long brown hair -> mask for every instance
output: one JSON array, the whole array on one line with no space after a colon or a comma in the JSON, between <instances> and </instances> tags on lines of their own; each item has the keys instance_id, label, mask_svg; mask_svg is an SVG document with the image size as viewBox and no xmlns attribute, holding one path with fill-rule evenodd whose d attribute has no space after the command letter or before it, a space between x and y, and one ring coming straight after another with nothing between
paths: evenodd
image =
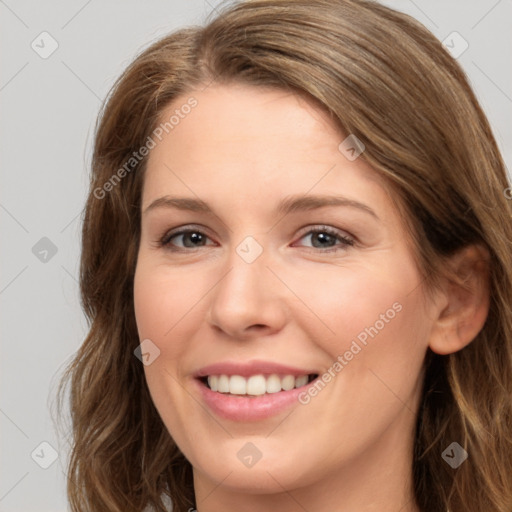
<instances>
[{"instance_id":1,"label":"long brown hair","mask_svg":"<svg viewBox=\"0 0 512 512\"><path fill-rule=\"evenodd\" d=\"M67 490L72 511L138 511L150 506L160 512L166 510L161 496L171 496L175 512L184 512L195 506L191 467L169 435L151 400L140 360L133 354L140 342L135 323L132 286L140 236L140 199L147 157L131 162L134 151L146 145L170 102L210 83L240 83L281 88L308 96L324 109L344 134L354 134L367 146L362 157L393 187L394 198L408 220L411 244L426 286L431 290L445 271L445 258L473 242L484 245L490 253L490 308L486 323L476 338L465 349L443 357L429 351L425 363L425 382L417 422L412 465L416 501L422 512L510 512L512 506L512 204L504 191L510 186L503 161L486 118L459 65L432 34L414 19L369 0L254 0L237 3L225 9L205 26L183 29L166 36L142 52L115 83L99 114L96 130L89 195L84 209L80 277L81 301L91 329L63 377L59 391L61 405L66 383L70 382L70 408L72 423L72 449L69 461ZM456 471L441 459L442 451L456 440L470 455Z\"/></svg>"}]
</instances>

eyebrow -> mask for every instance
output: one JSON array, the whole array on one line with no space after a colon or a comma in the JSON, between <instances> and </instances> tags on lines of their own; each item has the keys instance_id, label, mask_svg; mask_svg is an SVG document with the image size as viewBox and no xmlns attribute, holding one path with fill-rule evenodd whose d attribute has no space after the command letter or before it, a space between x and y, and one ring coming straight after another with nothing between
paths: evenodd
<instances>
[{"instance_id":1,"label":"eyebrow","mask_svg":"<svg viewBox=\"0 0 512 512\"><path fill-rule=\"evenodd\" d=\"M284 198L277 206L276 213L283 215L299 211L308 211L330 206L341 206L354 208L367 213L379 220L379 216L367 205L357 201L340 196L320 195L294 195ZM157 208L170 208L201 213L214 213L208 204L200 199L183 197L163 196L153 201L144 211L143 215Z\"/></svg>"}]
</instances>

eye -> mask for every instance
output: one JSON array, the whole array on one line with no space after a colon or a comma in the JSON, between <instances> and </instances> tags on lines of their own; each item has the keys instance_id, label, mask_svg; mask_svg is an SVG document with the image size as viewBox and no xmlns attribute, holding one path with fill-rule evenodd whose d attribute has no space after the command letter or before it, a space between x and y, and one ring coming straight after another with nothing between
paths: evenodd
<instances>
[{"instance_id":1,"label":"eye","mask_svg":"<svg viewBox=\"0 0 512 512\"><path fill-rule=\"evenodd\" d=\"M209 238L205 233L198 229L187 228L189 229L183 229L169 233L167 233L159 240L159 244L161 247L165 247L175 251L198 248L207 245L214 245L205 243Z\"/></svg>"},{"instance_id":2,"label":"eye","mask_svg":"<svg viewBox=\"0 0 512 512\"><path fill-rule=\"evenodd\" d=\"M307 231L302 235L300 239L309 238L314 249L319 249L323 252L333 252L341 250L345 250L349 246L354 246L355 241L352 237L347 236L337 229L326 226L318 226ZM336 247L336 242L339 241L338 247Z\"/></svg>"},{"instance_id":3,"label":"eye","mask_svg":"<svg viewBox=\"0 0 512 512\"><path fill-rule=\"evenodd\" d=\"M299 240L309 238L313 249L317 249L321 252L335 252L341 250L345 250L349 246L353 246L355 242L353 238L347 236L337 229L326 226L319 226L304 232ZM187 249L193 249L203 247L207 245L215 245L215 243L207 243L210 239L204 232L199 229L189 227L166 233L162 238L158 240L158 246L177 252L183 251L188 253Z\"/></svg>"}]
</instances>

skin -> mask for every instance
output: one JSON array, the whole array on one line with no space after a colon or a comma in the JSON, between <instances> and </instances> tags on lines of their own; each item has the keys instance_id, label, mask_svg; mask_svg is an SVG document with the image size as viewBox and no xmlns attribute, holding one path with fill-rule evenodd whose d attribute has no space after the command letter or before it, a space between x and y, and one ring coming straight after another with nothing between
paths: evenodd
<instances>
[{"instance_id":1,"label":"skin","mask_svg":"<svg viewBox=\"0 0 512 512\"><path fill-rule=\"evenodd\" d=\"M242 511L257 512L274 508L282 511L405 512L418 510L412 497L411 476L413 434L427 348L446 354L464 348L481 329L489 309L482 249L472 246L453 259L454 270L461 268L468 274L468 289L448 283L428 301L400 219L378 174L360 157L351 162L337 148L344 138L326 115L306 99L284 91L240 85L213 85L175 99L162 115L165 120L193 94L199 105L150 151L141 205L143 211L156 199L166 195L200 198L211 206L214 214L155 207L142 215L141 236L134 286L136 320L141 341L148 338L160 349L160 356L144 368L153 402L172 437L192 465L198 512ZM402 308L307 405L299 404L269 419L246 423L221 419L204 405L191 375L201 367L215 362L260 359L326 372L363 330L374 324L396 302ZM293 195L341 195L368 205L379 218L347 206L332 206L278 215L273 210L282 198ZM171 229L192 225L207 236L197 243L178 235L171 240L178 253L157 244ZM356 240L353 246L345 246L338 240L320 243L309 230L325 224ZM255 238L264 252L249 264L235 250L248 235ZM236 453L249 441L262 453L262 458L250 469L240 462Z\"/></svg>"}]
</instances>

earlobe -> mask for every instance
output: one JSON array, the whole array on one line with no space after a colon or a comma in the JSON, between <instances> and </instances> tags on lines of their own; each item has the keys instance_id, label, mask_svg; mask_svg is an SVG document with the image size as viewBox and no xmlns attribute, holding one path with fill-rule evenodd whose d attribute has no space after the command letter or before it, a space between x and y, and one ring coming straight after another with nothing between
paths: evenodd
<instances>
[{"instance_id":1,"label":"earlobe","mask_svg":"<svg viewBox=\"0 0 512 512\"><path fill-rule=\"evenodd\" d=\"M443 355L453 353L463 348L473 341L483 327L487 318L490 300L489 291L489 264L490 258L488 250L481 245L472 245L464 248L451 258L449 264L452 269L450 277L446 279L442 294L444 299L443 304L437 312L437 317L432 329L429 345L433 352Z\"/></svg>"}]
</instances>

